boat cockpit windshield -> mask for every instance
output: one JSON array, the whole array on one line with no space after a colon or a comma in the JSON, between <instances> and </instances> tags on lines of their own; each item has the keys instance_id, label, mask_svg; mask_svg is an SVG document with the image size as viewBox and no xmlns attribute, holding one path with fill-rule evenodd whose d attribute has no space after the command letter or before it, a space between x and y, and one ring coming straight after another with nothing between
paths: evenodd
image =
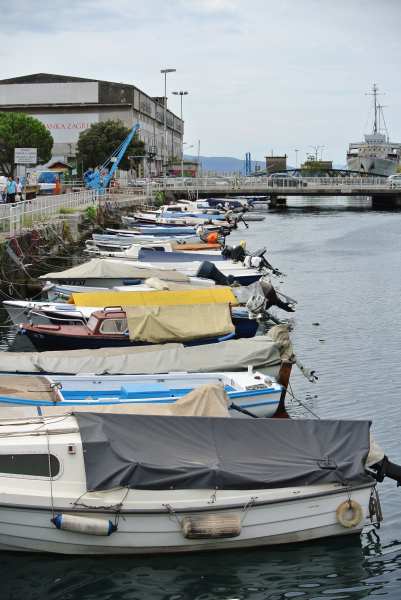
<instances>
[{"instance_id":1,"label":"boat cockpit windshield","mask_svg":"<svg viewBox=\"0 0 401 600\"><path fill-rule=\"evenodd\" d=\"M99 321L97 317L92 314L89 318L87 322L87 327L91 332L95 332L97 328L98 324Z\"/></svg>"},{"instance_id":2,"label":"boat cockpit windshield","mask_svg":"<svg viewBox=\"0 0 401 600\"><path fill-rule=\"evenodd\" d=\"M128 334L127 323L127 318L116 318L112 319L110 318L103 320L99 329L99 333L108 335L123 334Z\"/></svg>"}]
</instances>

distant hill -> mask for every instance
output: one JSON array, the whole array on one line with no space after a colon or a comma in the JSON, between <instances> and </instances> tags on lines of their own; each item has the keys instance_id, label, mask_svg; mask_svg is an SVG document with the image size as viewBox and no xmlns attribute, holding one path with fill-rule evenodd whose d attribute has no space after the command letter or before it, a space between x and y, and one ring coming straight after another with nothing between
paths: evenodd
<instances>
[{"instance_id":1,"label":"distant hill","mask_svg":"<svg viewBox=\"0 0 401 600\"><path fill-rule=\"evenodd\" d=\"M245 170L245 160L232 157L216 157L200 156L200 160L203 172L215 173L220 175L225 174L239 173L244 174ZM264 168L266 164L262 161L252 161L252 171L254 171L256 166L260 166L260 168ZM185 155L184 158L188 160L197 160L197 156Z\"/></svg>"}]
</instances>

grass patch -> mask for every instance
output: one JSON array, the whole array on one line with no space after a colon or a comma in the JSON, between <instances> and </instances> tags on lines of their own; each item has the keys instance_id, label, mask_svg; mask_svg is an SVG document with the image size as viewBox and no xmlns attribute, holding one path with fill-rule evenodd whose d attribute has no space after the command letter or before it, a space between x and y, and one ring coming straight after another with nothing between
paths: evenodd
<instances>
[{"instance_id":1,"label":"grass patch","mask_svg":"<svg viewBox=\"0 0 401 600\"><path fill-rule=\"evenodd\" d=\"M73 208L68 208L64 207L59 209L59 214L73 214L78 211L77 210Z\"/></svg>"}]
</instances>

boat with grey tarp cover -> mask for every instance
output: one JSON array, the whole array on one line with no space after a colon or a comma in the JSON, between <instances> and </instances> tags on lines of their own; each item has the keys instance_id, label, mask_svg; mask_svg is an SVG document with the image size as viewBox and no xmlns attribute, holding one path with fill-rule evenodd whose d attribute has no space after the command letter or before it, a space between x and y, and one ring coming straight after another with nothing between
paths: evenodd
<instances>
[{"instance_id":1,"label":"boat with grey tarp cover","mask_svg":"<svg viewBox=\"0 0 401 600\"><path fill-rule=\"evenodd\" d=\"M118 407L113 411L93 413L83 407L71 414L60 414L60 408L45 407L41 417L17 417L14 408L5 409L1 422L0 459L0 548L73 554L102 554L184 552L258 546L359 533L378 502L375 479L366 471L370 453L369 421L261 419L234 419L224 416L222 403L207 404L206 398L201 407L220 407L216 417L210 409L193 416L126 414Z\"/></svg>"}]
</instances>

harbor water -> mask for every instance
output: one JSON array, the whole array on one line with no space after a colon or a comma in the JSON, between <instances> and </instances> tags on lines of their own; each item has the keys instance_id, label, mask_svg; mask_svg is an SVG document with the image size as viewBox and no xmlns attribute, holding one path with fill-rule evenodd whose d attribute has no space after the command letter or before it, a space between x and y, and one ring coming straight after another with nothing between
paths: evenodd
<instances>
[{"instance_id":1,"label":"harbor water","mask_svg":"<svg viewBox=\"0 0 401 600\"><path fill-rule=\"evenodd\" d=\"M274 284L298 302L296 313L291 317L294 323L293 339L297 355L305 366L316 371L319 378L315 384L309 383L296 368L293 374L291 388L294 399L288 399L291 415L313 419L315 414L323 418L372 419L374 436L392 460L401 463L400 429L401 425L401 363L400 359L401 319L399 310L401 294L401 212L372 211L365 202L333 199L316 208L316 200L289 203L288 210L267 213L265 222L251 223L249 230L242 229L230 237L229 244L246 238L250 250L266 245L270 262L287 276L274 279ZM0 552L1 600L151 600L288 600L336 600L372 598L401 599L401 491L392 480L386 480L379 488L384 518L381 529L367 528L361 537L351 536L306 544L248 550L191 555L146 557L69 557ZM13 333L2 326L2 346Z\"/></svg>"}]
</instances>

